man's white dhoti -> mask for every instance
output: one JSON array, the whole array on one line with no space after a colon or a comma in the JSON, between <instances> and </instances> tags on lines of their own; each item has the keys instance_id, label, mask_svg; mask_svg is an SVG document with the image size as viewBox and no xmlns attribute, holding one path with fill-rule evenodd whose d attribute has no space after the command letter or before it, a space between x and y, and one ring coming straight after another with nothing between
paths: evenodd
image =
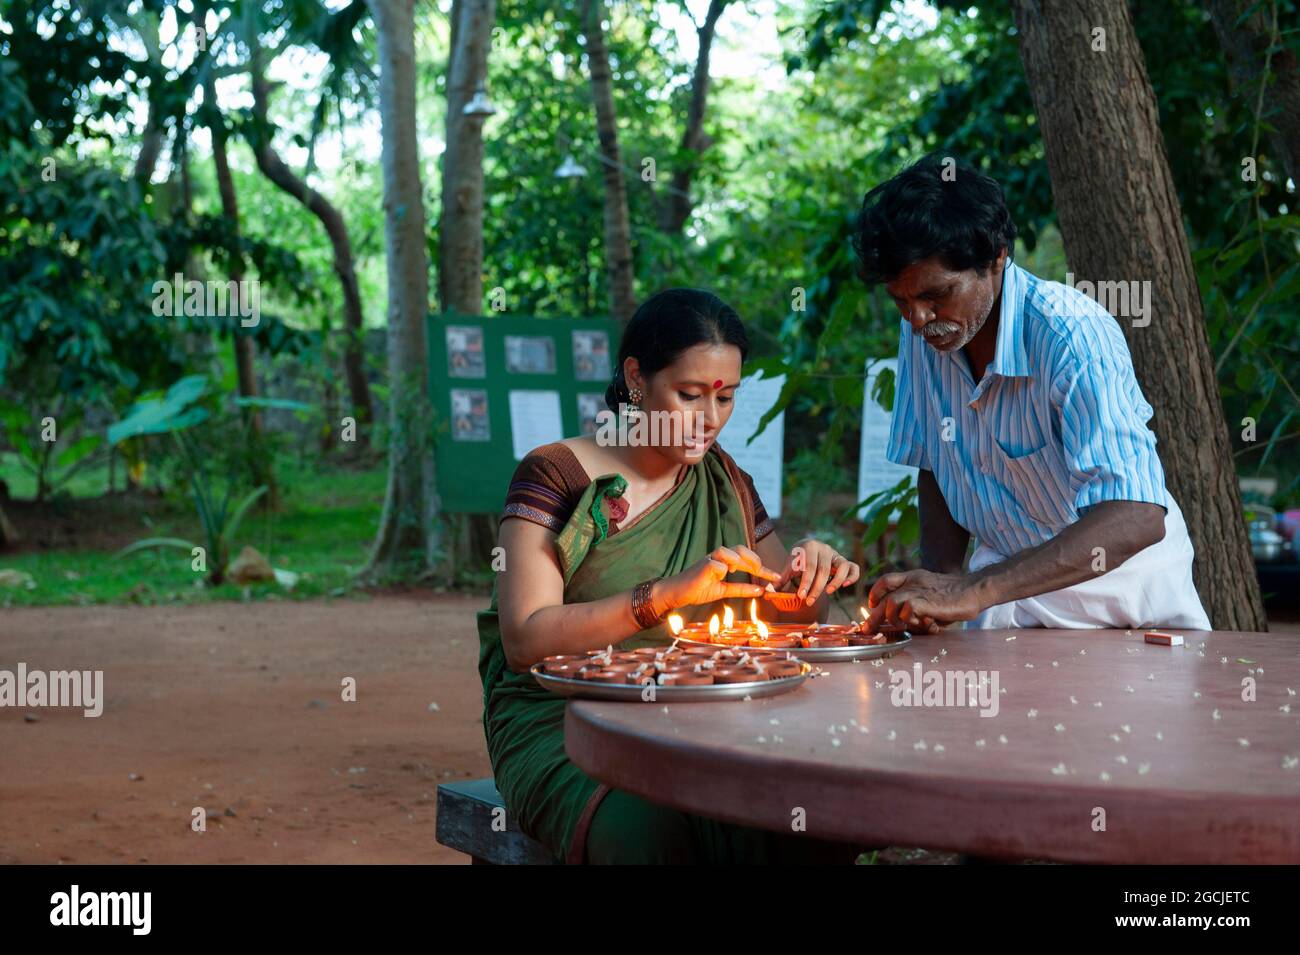
<instances>
[{"instance_id":1,"label":"man's white dhoti","mask_svg":"<svg viewBox=\"0 0 1300 955\"><path fill-rule=\"evenodd\" d=\"M1184 630L1211 630L1211 626L1193 584L1192 563L1194 554L1181 511L1170 496L1165 521L1165 535L1161 541L1142 550L1119 566L1097 577L1068 588L993 606L966 624L968 628L1001 629L1028 627L1063 628L1164 628ZM1007 558L981 542L971 558L969 570L974 572Z\"/></svg>"}]
</instances>

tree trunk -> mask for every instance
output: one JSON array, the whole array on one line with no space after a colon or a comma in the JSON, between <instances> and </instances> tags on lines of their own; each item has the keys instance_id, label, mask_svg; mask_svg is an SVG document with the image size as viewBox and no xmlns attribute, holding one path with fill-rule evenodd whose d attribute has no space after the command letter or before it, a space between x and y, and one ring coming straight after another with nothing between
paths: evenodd
<instances>
[{"instance_id":1,"label":"tree trunk","mask_svg":"<svg viewBox=\"0 0 1300 955\"><path fill-rule=\"evenodd\" d=\"M1120 319L1143 391L1156 412L1153 423L1170 492L1183 511L1198 556L1195 573L1198 591L1216 629L1263 630L1267 625L1247 535L1240 493L1204 323L1200 297L1158 118L1156 101L1125 0L1014 0L1022 57L1044 142L1057 212L1068 260L1081 281L1150 281L1148 328ZM1104 29L1105 51L1094 52L1095 28Z\"/></svg>"},{"instance_id":2,"label":"tree trunk","mask_svg":"<svg viewBox=\"0 0 1300 955\"><path fill-rule=\"evenodd\" d=\"M5 513L2 506L0 506L0 550L6 548L19 542L20 538L19 534Z\"/></svg>"},{"instance_id":3,"label":"tree trunk","mask_svg":"<svg viewBox=\"0 0 1300 955\"><path fill-rule=\"evenodd\" d=\"M658 210L659 229L665 233L680 234L693 209L690 191L695 168L699 158L711 143L711 139L702 131L710 82L710 54L717 23L729 0L711 0L703 25L697 28L698 54L693 76L686 123L669 189Z\"/></svg>"},{"instance_id":4,"label":"tree trunk","mask_svg":"<svg viewBox=\"0 0 1300 955\"><path fill-rule=\"evenodd\" d=\"M451 13L451 43L447 71L446 147L441 160L442 184L439 230L438 295L440 308L467 314L482 313L484 240L483 118L464 116L463 109L478 88L485 87L492 26L495 19L495 0L454 0ZM454 567L489 566L495 539L491 515L466 514L447 521L448 539L447 555L453 564L445 569L450 580Z\"/></svg>"},{"instance_id":5,"label":"tree trunk","mask_svg":"<svg viewBox=\"0 0 1300 955\"><path fill-rule=\"evenodd\" d=\"M610 65L602 25L605 14L604 0L584 0L583 24L592 90L595 106L605 188L604 215L605 254L612 315L626 325L635 310L633 261L627 195L619 146Z\"/></svg>"},{"instance_id":6,"label":"tree trunk","mask_svg":"<svg viewBox=\"0 0 1300 955\"><path fill-rule=\"evenodd\" d=\"M267 84L263 74L260 52L254 49L250 62L254 100L255 123L246 130L259 168L270 181L300 203L320 221L332 245L333 267L341 286L346 330L343 359L343 367L357 424L358 451L369 447L370 432L374 417L373 404L365 370L363 312L349 234L343 217L327 199L301 179L283 162L270 143L271 127L267 121ZM338 422L330 421L331 430Z\"/></svg>"},{"instance_id":7,"label":"tree trunk","mask_svg":"<svg viewBox=\"0 0 1300 955\"><path fill-rule=\"evenodd\" d=\"M213 156L223 213L236 240L239 235L239 215L237 198L227 156L227 131L217 105L214 82L209 75L204 91L206 121L211 133ZM273 508L278 504L278 497L273 468L265 449L265 440L261 415L256 408L246 408L245 413L253 446L248 457L254 483L267 486L266 505ZM235 353L239 392L242 397L258 397L259 393L256 372L254 341L252 335L242 334L237 322L233 322L231 331ZM235 249L230 256L229 277L238 286L244 279L243 256ZM240 303L233 301L229 304L232 315L240 315Z\"/></svg>"},{"instance_id":8,"label":"tree trunk","mask_svg":"<svg viewBox=\"0 0 1300 955\"><path fill-rule=\"evenodd\" d=\"M425 217L420 179L417 135L413 0L367 0L377 25L388 294L388 358L390 377L390 471L385 504L376 540L366 572L370 577L382 576L414 561L421 570L434 566L439 549L438 510L432 442L432 416L427 393L426 316L428 308L428 267L425 240Z\"/></svg>"},{"instance_id":9,"label":"tree trunk","mask_svg":"<svg viewBox=\"0 0 1300 955\"><path fill-rule=\"evenodd\" d=\"M1253 115L1261 93L1261 79L1267 71L1273 74L1262 90L1263 118L1273 128L1267 134L1283 172L1300 188L1300 70L1295 53L1273 37L1276 26L1267 14L1268 4L1258 4L1253 0L1207 0L1207 6L1227 60L1234 95L1245 101ZM1268 51L1276 41L1277 47L1271 56Z\"/></svg>"},{"instance_id":10,"label":"tree trunk","mask_svg":"<svg viewBox=\"0 0 1300 955\"><path fill-rule=\"evenodd\" d=\"M438 291L440 308L478 315L482 311L484 242L483 237L484 196L482 118L465 116L462 111L478 88L485 86L491 33L495 15L495 0L455 0L452 10L452 47L448 65L446 135L446 149L442 158L442 207L439 231Z\"/></svg>"}]
</instances>

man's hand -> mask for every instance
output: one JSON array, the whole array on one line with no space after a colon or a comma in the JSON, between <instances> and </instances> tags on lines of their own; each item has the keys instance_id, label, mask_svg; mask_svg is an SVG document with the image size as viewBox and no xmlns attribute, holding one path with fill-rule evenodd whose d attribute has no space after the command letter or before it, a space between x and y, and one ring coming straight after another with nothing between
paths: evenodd
<instances>
[{"instance_id":1,"label":"man's hand","mask_svg":"<svg viewBox=\"0 0 1300 955\"><path fill-rule=\"evenodd\" d=\"M939 574L924 570L884 574L873 586L868 597L869 616L867 625L873 630L880 626L900 626L916 632L933 632L950 623L972 619L982 611L969 578L963 575Z\"/></svg>"}]
</instances>

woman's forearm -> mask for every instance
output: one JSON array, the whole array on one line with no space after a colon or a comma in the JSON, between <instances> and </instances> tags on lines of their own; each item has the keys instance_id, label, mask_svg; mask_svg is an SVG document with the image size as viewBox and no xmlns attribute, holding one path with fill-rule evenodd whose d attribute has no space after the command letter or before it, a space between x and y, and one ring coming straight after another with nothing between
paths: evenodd
<instances>
[{"instance_id":1,"label":"woman's forearm","mask_svg":"<svg viewBox=\"0 0 1300 955\"><path fill-rule=\"evenodd\" d=\"M509 667L521 672L548 655L578 653L619 643L641 630L632 612L632 593L629 589L595 601L550 606L538 609L516 624L502 627L502 637Z\"/></svg>"}]
</instances>

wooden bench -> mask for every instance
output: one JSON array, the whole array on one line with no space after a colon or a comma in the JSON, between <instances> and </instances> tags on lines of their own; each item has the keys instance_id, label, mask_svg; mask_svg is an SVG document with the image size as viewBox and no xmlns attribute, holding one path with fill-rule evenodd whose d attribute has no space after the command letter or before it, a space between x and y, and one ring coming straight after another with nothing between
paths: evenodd
<instances>
[{"instance_id":1,"label":"wooden bench","mask_svg":"<svg viewBox=\"0 0 1300 955\"><path fill-rule=\"evenodd\" d=\"M491 777L438 785L436 803L436 840L440 844L470 855L473 864L550 865L559 863L544 846L522 833L505 812L504 802ZM505 829L501 828L501 818L505 823Z\"/></svg>"}]
</instances>

